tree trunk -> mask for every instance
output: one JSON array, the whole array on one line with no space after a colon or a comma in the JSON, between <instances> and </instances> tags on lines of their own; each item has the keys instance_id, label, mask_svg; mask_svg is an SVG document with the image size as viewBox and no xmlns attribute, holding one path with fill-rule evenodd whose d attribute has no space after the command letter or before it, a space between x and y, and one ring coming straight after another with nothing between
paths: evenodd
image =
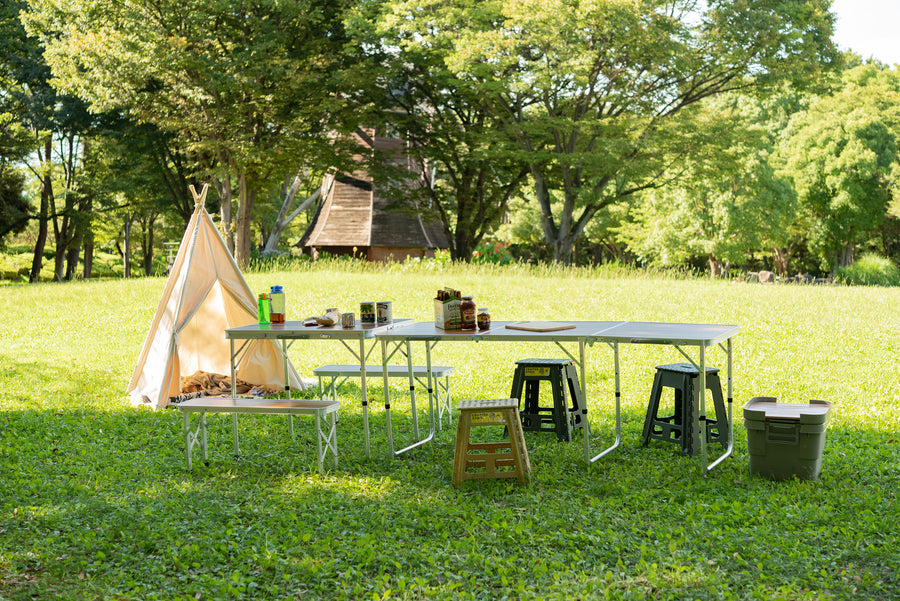
<instances>
[{"instance_id":1,"label":"tree trunk","mask_svg":"<svg viewBox=\"0 0 900 601\"><path fill-rule=\"evenodd\" d=\"M220 209L222 234L229 252L234 256L235 254L235 246L234 225L232 219L232 195L231 178L230 174L226 174L222 179L214 178L214 185L220 198Z\"/></svg>"},{"instance_id":2,"label":"tree trunk","mask_svg":"<svg viewBox=\"0 0 900 601\"><path fill-rule=\"evenodd\" d=\"M322 194L322 187L318 188L313 194L304 199L298 208L288 214L297 192L302 181L299 174L293 178L293 180L289 188L285 185L282 190L283 201L279 214L273 227L267 238L263 252L265 253L277 250L281 235L285 228L303 211L313 202L317 200ZM333 183L333 178L328 181Z\"/></svg>"},{"instance_id":3,"label":"tree trunk","mask_svg":"<svg viewBox=\"0 0 900 601\"><path fill-rule=\"evenodd\" d=\"M143 262L142 262L144 275L150 277L152 273L154 250L153 244L154 242L154 225L156 217L151 211L141 222L142 235L141 240Z\"/></svg>"},{"instance_id":4,"label":"tree trunk","mask_svg":"<svg viewBox=\"0 0 900 601\"><path fill-rule=\"evenodd\" d=\"M91 274L94 236L92 225L92 219L91 215L93 206L93 196L89 193L85 203L85 219L82 224L81 245L84 254L83 259L82 279L89 279Z\"/></svg>"},{"instance_id":5,"label":"tree trunk","mask_svg":"<svg viewBox=\"0 0 900 601\"><path fill-rule=\"evenodd\" d=\"M123 258L123 264L124 268L123 275L124 278L131 278L131 272L130 258L131 254L131 233L134 216L129 215L125 217L124 228L124 250L122 254Z\"/></svg>"},{"instance_id":6,"label":"tree trunk","mask_svg":"<svg viewBox=\"0 0 900 601\"><path fill-rule=\"evenodd\" d=\"M239 198L236 225L236 260L240 269L246 269L250 262L252 241L251 237L252 229L252 213L258 193L257 182L245 173L240 173L239 178Z\"/></svg>"},{"instance_id":7,"label":"tree trunk","mask_svg":"<svg viewBox=\"0 0 900 601\"><path fill-rule=\"evenodd\" d=\"M91 279L92 267L94 248L94 234L92 228L89 228L86 233L83 245L84 254L83 261L82 279Z\"/></svg>"},{"instance_id":8,"label":"tree trunk","mask_svg":"<svg viewBox=\"0 0 900 601\"><path fill-rule=\"evenodd\" d=\"M50 207L50 201L53 195L52 179L49 166L52 149L52 140L49 135L44 142L44 156L41 157L43 176L41 180L41 193L38 235L35 246L32 267L29 278L30 283L38 283L43 260L43 255L48 235Z\"/></svg>"}]
</instances>

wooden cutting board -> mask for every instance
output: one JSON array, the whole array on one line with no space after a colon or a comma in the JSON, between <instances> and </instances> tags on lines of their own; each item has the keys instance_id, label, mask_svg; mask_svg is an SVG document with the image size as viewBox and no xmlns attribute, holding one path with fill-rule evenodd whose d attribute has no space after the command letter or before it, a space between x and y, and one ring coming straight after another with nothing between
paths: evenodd
<instances>
[{"instance_id":1,"label":"wooden cutting board","mask_svg":"<svg viewBox=\"0 0 900 601\"><path fill-rule=\"evenodd\" d=\"M572 329L576 328L575 324L561 322L547 321L531 321L527 322L518 322L504 326L508 329L537 332L548 332Z\"/></svg>"}]
</instances>

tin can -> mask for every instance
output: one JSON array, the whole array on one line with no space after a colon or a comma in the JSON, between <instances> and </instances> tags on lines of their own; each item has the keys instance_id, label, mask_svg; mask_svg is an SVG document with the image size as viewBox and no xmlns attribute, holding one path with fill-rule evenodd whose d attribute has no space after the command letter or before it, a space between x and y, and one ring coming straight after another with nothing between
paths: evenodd
<instances>
[{"instance_id":1,"label":"tin can","mask_svg":"<svg viewBox=\"0 0 900 601\"><path fill-rule=\"evenodd\" d=\"M391 324L393 320L392 315L392 301L380 301L376 303L377 320L377 324L382 325Z\"/></svg>"},{"instance_id":2,"label":"tin can","mask_svg":"<svg viewBox=\"0 0 900 601\"><path fill-rule=\"evenodd\" d=\"M341 318L342 328L355 328L356 322L355 313L351 312L342 313Z\"/></svg>"},{"instance_id":3,"label":"tin can","mask_svg":"<svg viewBox=\"0 0 900 601\"><path fill-rule=\"evenodd\" d=\"M376 325L376 302L360 302L360 320L363 325Z\"/></svg>"}]
</instances>

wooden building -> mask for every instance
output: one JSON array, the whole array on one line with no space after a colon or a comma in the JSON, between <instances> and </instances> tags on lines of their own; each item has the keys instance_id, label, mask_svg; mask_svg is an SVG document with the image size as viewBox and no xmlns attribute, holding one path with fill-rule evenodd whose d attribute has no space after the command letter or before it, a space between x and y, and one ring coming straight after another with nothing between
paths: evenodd
<instances>
[{"instance_id":1,"label":"wooden building","mask_svg":"<svg viewBox=\"0 0 900 601\"><path fill-rule=\"evenodd\" d=\"M325 252L337 255L354 254L372 261L402 261L409 257L417 258L432 257L435 250L449 248L447 236L440 221L429 221L419 212L406 208L390 208L394 199L388 197L385 187L380 187L366 171L358 170L351 175L336 176L324 200L320 206L307 232L299 243L305 253L314 254ZM410 172L410 185L423 185L421 172L408 162L412 160L403 151L404 145L401 139L375 136L373 131L358 130L356 136L361 146L368 151L389 151L395 164L408 167Z\"/></svg>"}]
</instances>

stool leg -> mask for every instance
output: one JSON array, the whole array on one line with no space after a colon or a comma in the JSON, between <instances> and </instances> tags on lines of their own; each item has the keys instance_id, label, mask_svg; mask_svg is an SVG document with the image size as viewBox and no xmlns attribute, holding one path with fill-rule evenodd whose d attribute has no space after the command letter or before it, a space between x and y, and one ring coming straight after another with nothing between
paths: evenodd
<instances>
[{"instance_id":1,"label":"stool leg","mask_svg":"<svg viewBox=\"0 0 900 601\"><path fill-rule=\"evenodd\" d=\"M642 434L644 445L648 445L653 426L653 422L656 420L662 391L661 380L661 372L657 371L653 382Z\"/></svg>"},{"instance_id":2,"label":"stool leg","mask_svg":"<svg viewBox=\"0 0 900 601\"><path fill-rule=\"evenodd\" d=\"M553 417L554 427L559 441L564 442L569 442L571 438L568 415L568 405L566 392L566 388L562 380L562 369L551 369L551 383L553 398Z\"/></svg>"},{"instance_id":3,"label":"stool leg","mask_svg":"<svg viewBox=\"0 0 900 601\"><path fill-rule=\"evenodd\" d=\"M466 465L466 458L469 440L471 423L471 413L468 411L461 411L458 420L457 432L452 481L454 487L458 487L462 481Z\"/></svg>"}]
</instances>

